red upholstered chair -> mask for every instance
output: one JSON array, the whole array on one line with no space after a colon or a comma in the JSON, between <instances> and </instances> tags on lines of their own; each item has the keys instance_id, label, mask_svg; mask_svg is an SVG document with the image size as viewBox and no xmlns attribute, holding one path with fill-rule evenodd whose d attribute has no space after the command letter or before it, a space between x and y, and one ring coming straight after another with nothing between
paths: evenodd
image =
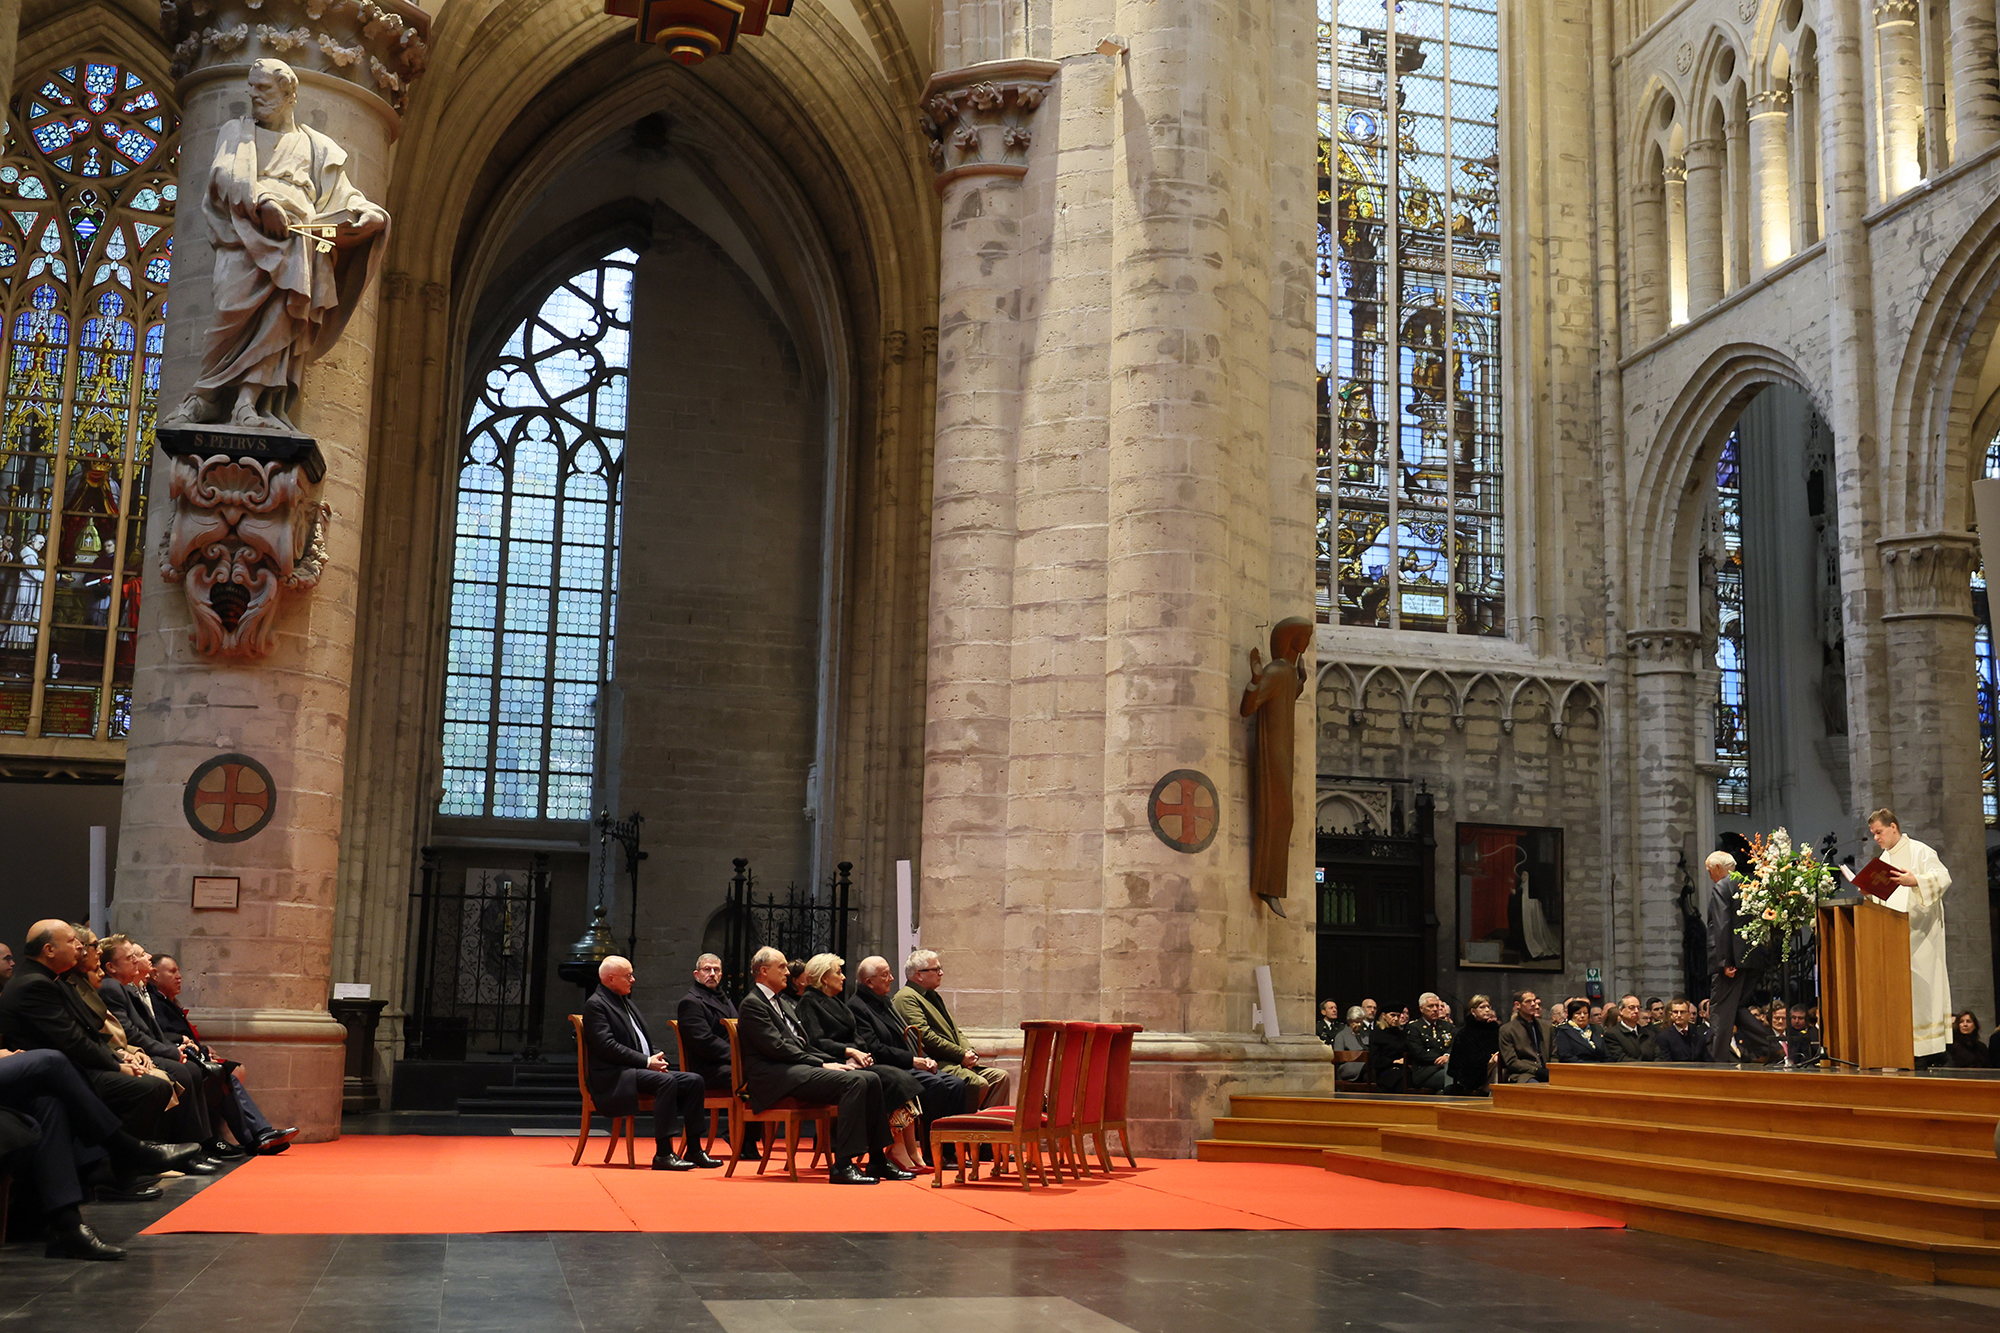
<instances>
[{"instance_id":1,"label":"red upholstered chair","mask_svg":"<svg viewBox=\"0 0 2000 1333\"><path fill-rule=\"evenodd\" d=\"M588 1084L589 1061L587 1044L582 1034L582 1015L569 1014L577 1052L577 1073L581 1104L581 1123L572 1165L579 1163L585 1149L593 1117L597 1113ZM625 1139L627 1151L627 1165L636 1167L634 1150L635 1116L629 1115L610 1117L610 1136L604 1160L608 1164L611 1160L621 1136ZM653 1108L653 1097L640 1095L637 1111L650 1112Z\"/></svg>"},{"instance_id":2,"label":"red upholstered chair","mask_svg":"<svg viewBox=\"0 0 2000 1333\"><path fill-rule=\"evenodd\" d=\"M730 1093L709 1091L704 1094L704 1110L709 1113L709 1129L703 1150L712 1154L717 1124L716 1111L728 1113L732 1126L741 1104ZM668 1025L675 1039L677 1068L684 1071L689 1070L678 1022L670 1019Z\"/></svg>"},{"instance_id":3,"label":"red upholstered chair","mask_svg":"<svg viewBox=\"0 0 2000 1333\"><path fill-rule=\"evenodd\" d=\"M984 1112L946 1117L933 1121L928 1142L934 1167L933 1188L943 1188L941 1145L956 1145L957 1183L965 1183L968 1158L972 1161L973 1180L978 1179L977 1145L995 1146L996 1172L1005 1153L1011 1149L1015 1159L1014 1168L1024 1189L1029 1187L1027 1167L1031 1161L1045 1186L1049 1183L1040 1152L1048 1133L1043 1108L1054 1051L1062 1024L1051 1021L1023 1021L1024 1045L1016 1105L1007 1115Z\"/></svg>"},{"instance_id":4,"label":"red upholstered chair","mask_svg":"<svg viewBox=\"0 0 2000 1333\"><path fill-rule=\"evenodd\" d=\"M1119 1133L1121 1147L1129 1165L1136 1168L1136 1161L1131 1152L1127 1124L1131 1054L1135 1035L1145 1029L1138 1024L1097 1024L1101 1039L1105 1044L1104 1100L1097 1116L1088 1115L1090 1097L1086 1094L1086 1112L1083 1130L1095 1136L1099 1157L1107 1172L1111 1170L1107 1133L1115 1129Z\"/></svg>"},{"instance_id":5,"label":"red upholstered chair","mask_svg":"<svg viewBox=\"0 0 2000 1333\"><path fill-rule=\"evenodd\" d=\"M731 1085L738 1100L730 1108L730 1136L731 1158L724 1174L731 1177L738 1163L745 1129L749 1123L779 1124L785 1126L788 1174L795 1183L799 1178L796 1158L801 1122L814 1124L813 1155L808 1169L817 1167L822 1156L830 1155L836 1112L834 1106L803 1103L787 1097L761 1113L751 1110L743 1069L737 1019L725 1018L723 1022L729 1037L731 1052ZM765 1150L760 1157L756 1175L764 1174L775 1146L772 1136L767 1133Z\"/></svg>"},{"instance_id":6,"label":"red upholstered chair","mask_svg":"<svg viewBox=\"0 0 2000 1333\"><path fill-rule=\"evenodd\" d=\"M1079 1116L1081 1101L1081 1082L1087 1071L1088 1050L1094 1025L1086 1022L1061 1022L1046 1103L1045 1135L1051 1142L1053 1163L1060 1182L1064 1160L1068 1159L1073 1177L1080 1180L1084 1172Z\"/></svg>"},{"instance_id":7,"label":"red upholstered chair","mask_svg":"<svg viewBox=\"0 0 2000 1333\"><path fill-rule=\"evenodd\" d=\"M1111 1048L1116 1025L1093 1023L1087 1025L1090 1035L1082 1079L1076 1133L1079 1158L1088 1170L1090 1157L1082 1148L1085 1135L1094 1136L1098 1156L1106 1175L1112 1174L1103 1126L1108 1087Z\"/></svg>"}]
</instances>

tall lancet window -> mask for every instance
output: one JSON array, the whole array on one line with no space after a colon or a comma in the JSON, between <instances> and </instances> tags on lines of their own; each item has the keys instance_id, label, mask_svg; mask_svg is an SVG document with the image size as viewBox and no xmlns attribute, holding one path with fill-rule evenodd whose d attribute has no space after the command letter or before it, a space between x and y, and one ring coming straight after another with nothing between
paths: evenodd
<instances>
[{"instance_id":1,"label":"tall lancet window","mask_svg":"<svg viewBox=\"0 0 2000 1333\"><path fill-rule=\"evenodd\" d=\"M1333 623L1486 635L1505 634L1501 378L1497 0L1319 0L1318 514L1319 618Z\"/></svg>"},{"instance_id":2,"label":"tall lancet window","mask_svg":"<svg viewBox=\"0 0 2000 1333\"><path fill-rule=\"evenodd\" d=\"M468 418L457 488L456 536L445 694L442 815L580 821L591 814L598 699L611 673L630 348L634 252L621 249L562 282L511 334L482 377Z\"/></svg>"},{"instance_id":3,"label":"tall lancet window","mask_svg":"<svg viewBox=\"0 0 2000 1333\"><path fill-rule=\"evenodd\" d=\"M1996 705L2000 703L2000 666L1996 666L1989 595L1982 561L1976 564L1972 580L1972 596L1975 619L1975 670L1980 739L1982 809L1987 826L2000 826L2000 763L1996 763L1996 734L2000 729L1996 722ZM1982 475L1987 478L2000 478L2000 437L1995 437L1986 450Z\"/></svg>"},{"instance_id":4,"label":"tall lancet window","mask_svg":"<svg viewBox=\"0 0 2000 1333\"><path fill-rule=\"evenodd\" d=\"M1740 431L1733 428L1723 447L1715 476L1722 545L1716 555L1715 590L1718 618L1715 664L1719 675L1714 724L1716 762L1726 769L1716 782L1717 813L1747 815L1750 811L1748 731L1746 725L1745 669L1744 570L1741 516Z\"/></svg>"},{"instance_id":5,"label":"tall lancet window","mask_svg":"<svg viewBox=\"0 0 2000 1333\"><path fill-rule=\"evenodd\" d=\"M0 735L99 741L121 741L127 733L142 558L147 470L152 452L176 190L179 118L163 92L115 58L84 55L27 77L13 98L0 168L0 293L5 380L0 395Z\"/></svg>"}]
</instances>

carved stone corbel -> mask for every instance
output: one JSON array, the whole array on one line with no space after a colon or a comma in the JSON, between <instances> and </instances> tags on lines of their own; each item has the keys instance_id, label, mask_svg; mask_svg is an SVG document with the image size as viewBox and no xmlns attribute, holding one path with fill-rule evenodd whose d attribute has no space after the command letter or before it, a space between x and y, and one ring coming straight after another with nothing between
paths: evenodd
<instances>
[{"instance_id":1,"label":"carved stone corbel","mask_svg":"<svg viewBox=\"0 0 2000 1333\"><path fill-rule=\"evenodd\" d=\"M160 0L162 32L172 52L172 73L179 79L208 67L245 65L260 57L279 59L298 70L308 70L367 89L400 114L410 86L427 68L430 15L409 0Z\"/></svg>"},{"instance_id":2,"label":"carved stone corbel","mask_svg":"<svg viewBox=\"0 0 2000 1333\"><path fill-rule=\"evenodd\" d=\"M967 176L1019 177L1026 174L1033 115L1046 98L1060 65L1050 61L1018 59L989 62L933 75L924 92L920 124L930 141L930 152L939 191L952 181Z\"/></svg>"},{"instance_id":3,"label":"carved stone corbel","mask_svg":"<svg viewBox=\"0 0 2000 1333\"><path fill-rule=\"evenodd\" d=\"M1664 674L1693 674L1704 649L1703 635L1698 631L1676 626L1633 630L1627 634L1628 649L1635 659L1635 673L1639 675Z\"/></svg>"},{"instance_id":4,"label":"carved stone corbel","mask_svg":"<svg viewBox=\"0 0 2000 1333\"><path fill-rule=\"evenodd\" d=\"M316 445L267 458L241 434L205 440L213 452L168 452L170 514L161 538L160 571L166 582L183 585L192 623L191 645L202 656L244 660L263 658L273 649L279 614L288 594L305 594L317 585L327 557L324 531L332 511L319 499L325 468Z\"/></svg>"},{"instance_id":5,"label":"carved stone corbel","mask_svg":"<svg viewBox=\"0 0 2000 1333\"><path fill-rule=\"evenodd\" d=\"M1877 544L1885 576L1885 607L1882 620L1929 618L1973 620L1969 578L1979 559L1978 539L1972 533L1957 531L1933 531L1880 538Z\"/></svg>"}]
</instances>

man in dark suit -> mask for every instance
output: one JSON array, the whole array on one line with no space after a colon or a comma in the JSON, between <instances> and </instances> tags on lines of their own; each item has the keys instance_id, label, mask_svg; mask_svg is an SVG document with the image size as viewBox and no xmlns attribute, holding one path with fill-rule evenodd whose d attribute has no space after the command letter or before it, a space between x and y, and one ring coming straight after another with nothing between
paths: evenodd
<instances>
[{"instance_id":1,"label":"man in dark suit","mask_svg":"<svg viewBox=\"0 0 2000 1333\"><path fill-rule=\"evenodd\" d=\"M689 1072L700 1074L709 1093L731 1092L731 1050L724 1020L737 1018L737 1008L720 989L722 961L711 952L698 956L689 989L678 1003L676 1015L684 1058ZM760 1125L749 1124L743 1137L742 1160L758 1161L756 1146ZM699 1124L699 1134L705 1139L709 1131L708 1113L704 1108Z\"/></svg>"},{"instance_id":2,"label":"man in dark suit","mask_svg":"<svg viewBox=\"0 0 2000 1333\"><path fill-rule=\"evenodd\" d=\"M809 1105L837 1105L833 1166L829 1179L835 1184L873 1184L879 1179L911 1180L914 1174L896 1167L885 1152L893 1141L878 1079L849 1062L836 1062L813 1050L804 1031L785 1011L778 999L788 980L788 963L782 952L769 946L759 949L752 959L753 986L739 1007L738 1035L747 1095L753 1111L765 1110L788 1097ZM860 1158L874 1153L872 1173L861 1169Z\"/></svg>"},{"instance_id":3,"label":"man in dark suit","mask_svg":"<svg viewBox=\"0 0 2000 1333\"><path fill-rule=\"evenodd\" d=\"M168 1040L186 1040L195 1043L201 1057L224 1065L228 1071L227 1086L228 1099L234 1105L222 1107L222 1118L244 1149L257 1155L276 1155L284 1153L298 1133L297 1127L278 1128L271 1125L241 1080L241 1064L224 1060L204 1044L188 1012L178 1003L184 981L178 961L165 953L151 960L147 979L133 997L152 1018L161 1035Z\"/></svg>"},{"instance_id":4,"label":"man in dark suit","mask_svg":"<svg viewBox=\"0 0 2000 1333\"><path fill-rule=\"evenodd\" d=\"M1617 1007L1608 1013L1604 1031L1607 1059L1612 1062L1631 1062L1652 1061L1659 1058L1655 1042L1656 1033L1649 1027L1642 1025L1642 1013L1639 999L1635 994L1622 997Z\"/></svg>"},{"instance_id":5,"label":"man in dark suit","mask_svg":"<svg viewBox=\"0 0 2000 1333\"><path fill-rule=\"evenodd\" d=\"M1676 995L1669 1009L1669 1021L1659 1029L1655 1039L1658 1058L1668 1062L1713 1062L1709 1043L1694 1022L1695 1008L1685 997Z\"/></svg>"},{"instance_id":6,"label":"man in dark suit","mask_svg":"<svg viewBox=\"0 0 2000 1333\"><path fill-rule=\"evenodd\" d=\"M1748 1060L1766 1060L1776 1052L1776 1043L1768 1025L1750 1010L1752 978L1770 961L1766 944L1751 945L1738 931L1749 919L1742 913L1740 900L1741 878L1735 874L1736 862L1731 854L1717 850L1709 855L1705 863L1712 884L1705 909L1709 972L1711 976L1710 1051L1712 1062L1735 1061L1731 1048L1732 1035L1740 1028L1745 1035L1741 1055Z\"/></svg>"},{"instance_id":7,"label":"man in dark suit","mask_svg":"<svg viewBox=\"0 0 2000 1333\"><path fill-rule=\"evenodd\" d=\"M940 1118L964 1112L969 1085L943 1071L936 1060L922 1053L921 1043L894 1008L890 998L895 986L893 966L883 957L870 956L856 965L856 993L846 1002L857 1021L862 1047L877 1063L910 1070L921 1087L922 1114L918 1128L918 1143L928 1144L930 1123Z\"/></svg>"},{"instance_id":8,"label":"man in dark suit","mask_svg":"<svg viewBox=\"0 0 2000 1333\"><path fill-rule=\"evenodd\" d=\"M124 934L113 934L99 941L100 957L105 976L98 988L100 998L125 1032L127 1044L143 1051L181 1090L180 1103L164 1114L163 1131L200 1143L205 1158L214 1163L243 1156L242 1152L221 1142L213 1111L219 1087L212 1089L203 1067L186 1059L180 1040L168 1040L133 1001L126 986L127 979L144 976L138 965L139 949Z\"/></svg>"},{"instance_id":9,"label":"man in dark suit","mask_svg":"<svg viewBox=\"0 0 2000 1333\"><path fill-rule=\"evenodd\" d=\"M615 955L604 959L599 968L600 985L584 1003L583 1034L589 1054L588 1082L592 1100L603 1114L618 1116L635 1115L641 1095L654 1097L653 1121L656 1150L652 1169L674 1171L721 1165L699 1147L704 1082L699 1074L676 1070L664 1052L656 1049L630 996L636 979L630 961ZM675 1124L685 1127L685 1153L675 1154L672 1139Z\"/></svg>"},{"instance_id":10,"label":"man in dark suit","mask_svg":"<svg viewBox=\"0 0 2000 1333\"><path fill-rule=\"evenodd\" d=\"M173 1084L141 1074L134 1066L121 1061L80 996L58 978L76 965L80 950L74 929L67 922L52 919L35 922L24 944L24 957L0 998L0 1046L26 1050L53 1049L65 1055L95 1093L137 1138L149 1136L172 1093Z\"/></svg>"},{"instance_id":11,"label":"man in dark suit","mask_svg":"<svg viewBox=\"0 0 2000 1333\"><path fill-rule=\"evenodd\" d=\"M1546 1083L1549 1079L1547 1064L1553 1045L1553 1027L1541 1018L1541 1002L1533 991L1521 991L1513 994L1513 1018L1501 1027L1498 1036L1499 1080L1513 1083Z\"/></svg>"}]
</instances>

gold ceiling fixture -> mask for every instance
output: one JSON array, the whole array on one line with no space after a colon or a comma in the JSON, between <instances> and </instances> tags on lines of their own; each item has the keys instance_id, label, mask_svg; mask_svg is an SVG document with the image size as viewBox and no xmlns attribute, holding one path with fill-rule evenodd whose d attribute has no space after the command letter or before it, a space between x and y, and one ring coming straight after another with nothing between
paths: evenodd
<instances>
[{"instance_id":1,"label":"gold ceiling fixture","mask_svg":"<svg viewBox=\"0 0 2000 1333\"><path fill-rule=\"evenodd\" d=\"M739 35L752 36L764 34L770 18L789 16L794 0L606 0L606 14L637 19L636 40L657 45L672 59L686 66L732 50Z\"/></svg>"}]
</instances>

